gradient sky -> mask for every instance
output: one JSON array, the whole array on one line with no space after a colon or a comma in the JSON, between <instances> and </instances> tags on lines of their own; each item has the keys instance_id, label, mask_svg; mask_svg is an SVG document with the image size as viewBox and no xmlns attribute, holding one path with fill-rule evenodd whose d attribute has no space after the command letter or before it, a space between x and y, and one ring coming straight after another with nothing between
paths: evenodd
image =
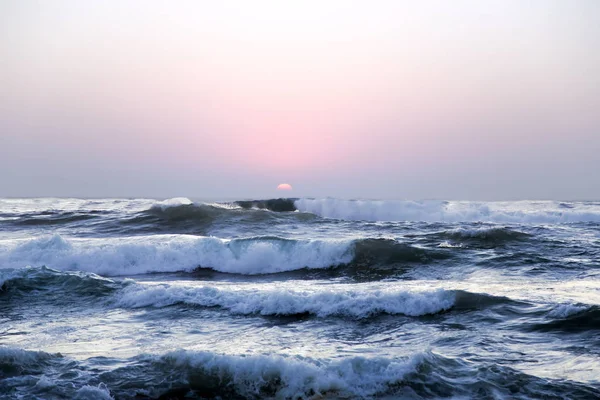
<instances>
[{"instance_id":1,"label":"gradient sky","mask_svg":"<svg viewBox=\"0 0 600 400\"><path fill-rule=\"evenodd\" d=\"M2 0L0 6L0 196L263 198L277 196L276 185L288 181L295 189L282 195L414 199L600 199L600 0L311 1L200 1Z\"/></svg>"}]
</instances>

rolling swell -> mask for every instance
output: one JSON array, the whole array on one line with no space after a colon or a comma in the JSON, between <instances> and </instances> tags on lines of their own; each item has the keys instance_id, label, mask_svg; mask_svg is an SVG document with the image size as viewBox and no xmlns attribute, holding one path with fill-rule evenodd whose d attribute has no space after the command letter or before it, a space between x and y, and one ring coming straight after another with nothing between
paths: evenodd
<instances>
[{"instance_id":1,"label":"rolling swell","mask_svg":"<svg viewBox=\"0 0 600 400\"><path fill-rule=\"evenodd\" d=\"M74 361L60 355L0 347L0 372L11 379L0 380L0 391L16 395L82 399L86 398L105 399L115 398L122 399L212 398L255 399L271 398L286 399L311 398L371 398L375 397L420 398L460 397L477 399L500 398L598 398L600 391L574 382L541 379L498 364L483 365L443 356L429 351L417 353L407 357L389 358L348 357L334 360L278 355L231 355L212 352L179 350L160 355L143 355L124 360L116 360L121 367L107 367L107 358L93 358L83 361Z\"/></svg>"}]
</instances>

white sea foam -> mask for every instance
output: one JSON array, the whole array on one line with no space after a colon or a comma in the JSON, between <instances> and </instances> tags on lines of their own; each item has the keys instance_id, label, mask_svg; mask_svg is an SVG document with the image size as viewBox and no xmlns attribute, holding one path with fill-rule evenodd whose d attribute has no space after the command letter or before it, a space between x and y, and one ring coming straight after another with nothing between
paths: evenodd
<instances>
[{"instance_id":1,"label":"white sea foam","mask_svg":"<svg viewBox=\"0 0 600 400\"><path fill-rule=\"evenodd\" d=\"M307 313L322 317L335 315L362 318L378 313L399 314L411 316L418 316L437 313L451 308L455 301L455 292L446 290L418 291L396 290L331 289L323 291L291 290L256 290L221 288L210 286L187 286L163 284L130 284L120 293L117 305L124 307L162 307L179 303L184 303L208 307L220 307L237 314L284 315L291 315Z\"/></svg>"},{"instance_id":2,"label":"white sea foam","mask_svg":"<svg viewBox=\"0 0 600 400\"><path fill-rule=\"evenodd\" d=\"M128 237L105 239L67 239L57 235L29 240L0 241L0 264L4 267L44 266L61 270L79 270L97 273L103 275L128 275L152 272L189 271L199 266L229 273L252 274L273 273L308 268L326 268L331 266L350 262L353 257L353 240L289 240L274 238L256 238L232 240L184 235L161 235Z\"/></svg>"},{"instance_id":3,"label":"white sea foam","mask_svg":"<svg viewBox=\"0 0 600 400\"><path fill-rule=\"evenodd\" d=\"M512 223L551 223L594 222L600 221L600 205L593 203L571 203L567 204L551 201L485 202L445 201L394 201L372 200L347 200L330 198L322 199L313 199L303 198L295 201L295 206L299 211L312 213L323 217L347 220L386 221L458 222L474 222L478 221L487 222Z\"/></svg>"},{"instance_id":4,"label":"white sea foam","mask_svg":"<svg viewBox=\"0 0 600 400\"><path fill-rule=\"evenodd\" d=\"M275 391L275 398L318 398L332 392L337 393L342 397L369 397L389 390L390 386L402 381L406 375L415 371L425 357L420 354L411 358L395 359L352 357L335 361L313 360L309 358L260 355L242 356L180 350L169 353L159 359L181 367L202 371L204 375L219 377L221 381L225 380L239 395L255 397L261 394L260 390L276 383L276 387L269 388Z\"/></svg>"}]
</instances>

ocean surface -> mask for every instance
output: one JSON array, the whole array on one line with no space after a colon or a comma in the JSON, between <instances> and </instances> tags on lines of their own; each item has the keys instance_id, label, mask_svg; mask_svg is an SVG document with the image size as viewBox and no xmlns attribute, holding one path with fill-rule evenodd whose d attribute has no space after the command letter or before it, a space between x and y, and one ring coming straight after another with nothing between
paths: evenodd
<instances>
[{"instance_id":1,"label":"ocean surface","mask_svg":"<svg viewBox=\"0 0 600 400\"><path fill-rule=\"evenodd\" d=\"M209 203L187 200L45 199L0 199L0 399L20 399L353 399L357 398L410 399L587 399L600 398L600 202L517 201L513 202L395 201L320 199L285 199Z\"/></svg>"}]
</instances>

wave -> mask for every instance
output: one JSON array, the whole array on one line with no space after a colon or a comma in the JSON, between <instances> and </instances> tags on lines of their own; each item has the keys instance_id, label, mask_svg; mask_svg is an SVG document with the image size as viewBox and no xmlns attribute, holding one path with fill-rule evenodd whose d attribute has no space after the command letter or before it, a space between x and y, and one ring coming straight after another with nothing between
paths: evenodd
<instances>
[{"instance_id":1,"label":"wave","mask_svg":"<svg viewBox=\"0 0 600 400\"><path fill-rule=\"evenodd\" d=\"M555 307L547 316L548 320L543 322L530 325L530 330L536 331L547 332L580 333L587 331L596 331L600 330L600 306L588 306L580 304L566 304Z\"/></svg>"},{"instance_id":2,"label":"wave","mask_svg":"<svg viewBox=\"0 0 600 400\"><path fill-rule=\"evenodd\" d=\"M424 201L347 200L330 198L322 199L301 198L294 201L296 209L302 212L312 213L322 217L345 220L380 221L458 222L530 223L564 223L587 222L600 222L600 205L593 203L560 203L551 201L487 202L448 201L438 201L434 200Z\"/></svg>"},{"instance_id":3,"label":"wave","mask_svg":"<svg viewBox=\"0 0 600 400\"><path fill-rule=\"evenodd\" d=\"M7 379L0 380L0 390L5 393L18 393L24 397L87 398L105 399L120 398L234 398L257 399L271 398L286 399L349 398L424 398L453 397L482 399L489 398L539 398L551 396L563 398L597 398L600 394L597 388L574 382L539 378L496 364L483 365L426 351L403 357L346 357L335 359L319 359L288 355L258 354L246 355L224 354L207 351L175 350L162 355L141 355L117 362L120 367L109 367L104 358L77 361L53 354L0 347L0 367ZM506 382L519 382L516 386Z\"/></svg>"},{"instance_id":4,"label":"wave","mask_svg":"<svg viewBox=\"0 0 600 400\"><path fill-rule=\"evenodd\" d=\"M463 244L470 245L488 247L493 247L512 242L521 242L531 238L530 234L506 227L478 227L474 228L460 228L444 231L438 234L433 234L433 236L440 236L441 239L444 240L443 245L450 247Z\"/></svg>"},{"instance_id":5,"label":"wave","mask_svg":"<svg viewBox=\"0 0 600 400\"><path fill-rule=\"evenodd\" d=\"M13 217L8 222L15 226L38 226L57 225L73 223L87 221L99 218L101 213L93 213L89 212L85 213L67 212L45 212L47 213L21 215Z\"/></svg>"},{"instance_id":6,"label":"wave","mask_svg":"<svg viewBox=\"0 0 600 400\"><path fill-rule=\"evenodd\" d=\"M167 228L182 227L194 227L200 229L209 226L214 221L220 217L224 217L231 213L233 210L214 204L196 203L171 200L167 202L160 202L153 205L149 208L121 221L121 225L152 225L151 228L163 227Z\"/></svg>"},{"instance_id":7,"label":"wave","mask_svg":"<svg viewBox=\"0 0 600 400\"><path fill-rule=\"evenodd\" d=\"M313 214L293 212L282 212L295 210L292 200L282 199L241 201L226 203L208 203L196 202L183 198L179 198L155 203L148 208L126 216L119 218L117 223L109 220L108 228L121 233L142 233L146 232L159 233L172 233L209 234L212 229L235 227L237 229L261 230L266 224L283 222L300 223L310 222L318 217Z\"/></svg>"},{"instance_id":8,"label":"wave","mask_svg":"<svg viewBox=\"0 0 600 400\"><path fill-rule=\"evenodd\" d=\"M529 237L530 235L526 233L505 227L483 227L479 228L471 228L473 229L460 228L450 231L446 231L445 234L449 239L464 240L468 240L473 239L485 241L503 241L518 240Z\"/></svg>"},{"instance_id":9,"label":"wave","mask_svg":"<svg viewBox=\"0 0 600 400\"><path fill-rule=\"evenodd\" d=\"M456 294L452 291L438 290L423 292L400 290L373 291L369 290L329 290L316 292L281 290L260 291L221 289L211 286L190 287L164 284L156 285L137 284L126 286L116 304L123 307L163 307L181 303L206 307L219 307L236 314L248 315L252 314L280 316L290 316L308 314L320 317L343 316L361 319L378 314L397 314L409 316L419 316L438 313L453 308Z\"/></svg>"},{"instance_id":10,"label":"wave","mask_svg":"<svg viewBox=\"0 0 600 400\"><path fill-rule=\"evenodd\" d=\"M79 272L75 271L63 272L44 267L38 268L26 267L28 268L10 269L0 269L0 295L19 293L27 294L31 292L47 291L56 292L60 291L69 295L74 295L100 297L113 292L121 287L121 284L107 278L102 277L92 273Z\"/></svg>"},{"instance_id":11,"label":"wave","mask_svg":"<svg viewBox=\"0 0 600 400\"><path fill-rule=\"evenodd\" d=\"M260 209L273 211L278 212L292 212L297 210L294 202L298 199L284 198L280 198L276 199L260 200L238 201L233 203L245 209Z\"/></svg>"},{"instance_id":12,"label":"wave","mask_svg":"<svg viewBox=\"0 0 600 400\"><path fill-rule=\"evenodd\" d=\"M36 300L37 296L31 297L32 293L44 293L43 301L47 304L72 304L78 297L85 297L90 301L99 301L101 306L128 308L154 307L158 308L180 305L204 307L216 307L238 315L286 316L347 317L360 320L383 314L417 317L436 314L452 310L470 311L508 305L529 305L504 297L499 297L483 293L473 293L461 290L430 289L426 290L407 289L396 285L374 286L369 284L313 286L304 290L297 287L260 290L251 286L236 286L183 283L139 283L130 279L116 280L101 277L92 273L76 272L64 272L43 267L8 270L0 270L0 296L19 296L17 302L23 299Z\"/></svg>"},{"instance_id":13,"label":"wave","mask_svg":"<svg viewBox=\"0 0 600 400\"><path fill-rule=\"evenodd\" d=\"M533 202L529 201L507 202L427 201L358 200L299 198L283 198L210 203L194 202L186 198L176 198L163 201L137 200L66 201L60 200L40 204L35 207L24 205L22 211L15 205L0 210L0 218L4 224L18 228L52 227L65 225L84 226L88 222L93 222L94 229L103 232L158 232L206 234L214 224L258 224L279 221L304 222L319 221L323 218L356 221L407 221L432 223L439 222L454 223L465 222L518 223L554 224L559 223L600 222L600 204L583 202L563 203L548 201Z\"/></svg>"},{"instance_id":14,"label":"wave","mask_svg":"<svg viewBox=\"0 0 600 400\"><path fill-rule=\"evenodd\" d=\"M0 263L3 267L46 266L54 269L87 271L107 276L130 275L159 272L193 271L200 268L207 268L219 272L251 275L276 273L306 269L324 269L348 265L362 267L401 263L426 262L449 257L450 252L443 250L431 250L414 247L389 239L301 239L295 240L276 237L257 237L227 240L213 237L182 235L160 235L127 237L104 239L67 239L58 235L23 241L0 241Z\"/></svg>"}]
</instances>

